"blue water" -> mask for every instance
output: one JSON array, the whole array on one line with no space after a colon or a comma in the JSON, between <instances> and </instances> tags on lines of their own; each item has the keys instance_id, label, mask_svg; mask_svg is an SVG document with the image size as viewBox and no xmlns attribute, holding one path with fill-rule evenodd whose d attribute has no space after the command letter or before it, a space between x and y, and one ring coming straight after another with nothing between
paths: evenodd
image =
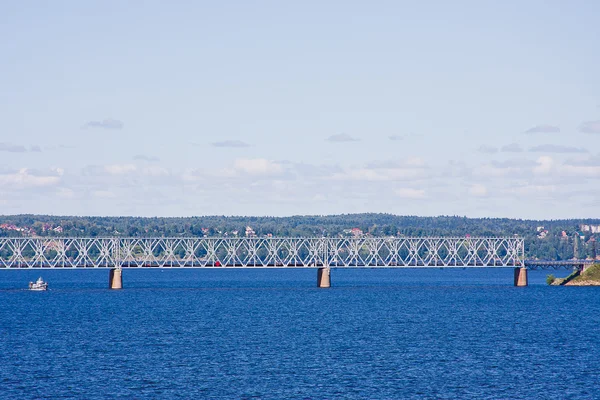
<instances>
[{"instance_id":1,"label":"blue water","mask_svg":"<svg viewBox=\"0 0 600 400\"><path fill-rule=\"evenodd\" d=\"M332 270L332 289L315 289L316 270L211 270L124 270L124 291L107 290L107 270L41 271L50 286L48 293L21 290L40 275L40 271L0 271L0 397L6 399L50 398L379 398L494 398L597 398L600 380L600 287L549 287L544 284L546 271L531 271L529 288L512 287L512 269L380 270Z\"/></svg>"}]
</instances>

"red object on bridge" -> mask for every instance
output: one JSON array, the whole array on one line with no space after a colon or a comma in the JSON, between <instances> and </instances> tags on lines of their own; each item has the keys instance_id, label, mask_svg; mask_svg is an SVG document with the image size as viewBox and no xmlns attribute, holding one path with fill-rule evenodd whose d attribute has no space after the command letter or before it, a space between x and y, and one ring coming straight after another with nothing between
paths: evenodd
<instances>
[{"instance_id":1,"label":"red object on bridge","mask_svg":"<svg viewBox=\"0 0 600 400\"><path fill-rule=\"evenodd\" d=\"M217 260L214 264L215 267L220 267L221 265L220 261Z\"/></svg>"}]
</instances>

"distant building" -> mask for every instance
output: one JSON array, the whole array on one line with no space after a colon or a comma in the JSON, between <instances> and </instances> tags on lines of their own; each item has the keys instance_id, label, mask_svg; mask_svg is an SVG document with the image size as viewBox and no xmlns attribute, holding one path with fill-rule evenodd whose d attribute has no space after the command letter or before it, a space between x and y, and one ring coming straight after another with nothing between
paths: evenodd
<instances>
[{"instance_id":1,"label":"distant building","mask_svg":"<svg viewBox=\"0 0 600 400\"><path fill-rule=\"evenodd\" d=\"M363 231L361 229L357 228L352 228L351 230L351 234L355 237L359 237L363 235Z\"/></svg>"},{"instance_id":2,"label":"distant building","mask_svg":"<svg viewBox=\"0 0 600 400\"><path fill-rule=\"evenodd\" d=\"M600 225L592 225L582 224L581 226L580 224L580 229L582 232L599 233L600 233Z\"/></svg>"},{"instance_id":3,"label":"distant building","mask_svg":"<svg viewBox=\"0 0 600 400\"><path fill-rule=\"evenodd\" d=\"M247 226L245 230L245 236L248 237L256 237L256 234L254 230L249 226Z\"/></svg>"}]
</instances>

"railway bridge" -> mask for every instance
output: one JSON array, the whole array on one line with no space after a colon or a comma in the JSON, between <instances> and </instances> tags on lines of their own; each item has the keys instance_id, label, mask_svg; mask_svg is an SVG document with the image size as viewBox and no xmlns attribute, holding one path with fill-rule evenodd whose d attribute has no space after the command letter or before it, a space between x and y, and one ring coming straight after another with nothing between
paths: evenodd
<instances>
[{"instance_id":1,"label":"railway bridge","mask_svg":"<svg viewBox=\"0 0 600 400\"><path fill-rule=\"evenodd\" d=\"M61 238L35 237L31 238L0 238L0 269L37 268L104 268L109 269L109 287L116 289L122 288L122 274L124 269L135 268L317 268L317 283L319 287L330 287L330 268L358 268L363 267L386 268L426 268L457 267L514 268L514 285L527 286L527 269L546 268L585 268L587 262L544 262L524 259L524 238L516 237L377 237L343 238L322 237L306 238L279 237L261 238L203 237L106 237L84 238L67 237Z\"/></svg>"}]
</instances>

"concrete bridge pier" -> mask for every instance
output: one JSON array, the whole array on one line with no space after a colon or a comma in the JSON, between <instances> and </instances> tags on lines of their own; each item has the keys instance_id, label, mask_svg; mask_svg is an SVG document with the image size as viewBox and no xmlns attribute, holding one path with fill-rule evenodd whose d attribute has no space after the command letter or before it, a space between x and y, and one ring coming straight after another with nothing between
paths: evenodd
<instances>
[{"instance_id":1,"label":"concrete bridge pier","mask_svg":"<svg viewBox=\"0 0 600 400\"><path fill-rule=\"evenodd\" d=\"M528 286L528 272L527 268L523 267L519 267L514 269L514 286L521 287Z\"/></svg>"},{"instance_id":2,"label":"concrete bridge pier","mask_svg":"<svg viewBox=\"0 0 600 400\"><path fill-rule=\"evenodd\" d=\"M118 268L114 268L110 270L109 275L109 288L112 289L122 289L122 270L119 266Z\"/></svg>"},{"instance_id":3,"label":"concrete bridge pier","mask_svg":"<svg viewBox=\"0 0 600 400\"><path fill-rule=\"evenodd\" d=\"M318 268L317 281L317 287L322 288L330 288L331 284L330 279L330 268L328 267Z\"/></svg>"}]
</instances>

